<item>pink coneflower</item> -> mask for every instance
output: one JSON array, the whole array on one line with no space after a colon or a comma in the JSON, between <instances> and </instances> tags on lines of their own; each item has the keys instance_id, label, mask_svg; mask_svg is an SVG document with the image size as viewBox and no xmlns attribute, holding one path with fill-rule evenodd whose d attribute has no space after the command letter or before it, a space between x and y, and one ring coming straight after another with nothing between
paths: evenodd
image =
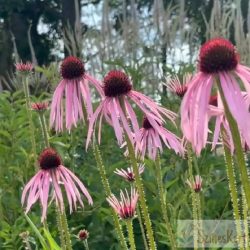
<instances>
[{"instance_id":1,"label":"pink coneflower","mask_svg":"<svg viewBox=\"0 0 250 250\"><path fill-rule=\"evenodd\" d=\"M181 109L181 125L184 135L191 143L198 156L205 145L207 141L209 116L208 111L211 90L215 82L215 78L219 79L227 104L232 115L237 123L241 133L249 146L250 144L250 135L249 131L250 123L250 115L247 106L241 93L240 85L237 82L237 77L240 78L247 92L248 92L248 98L250 94L250 69L240 64L239 63L239 57L233 45L228 41L222 38L216 38L207 42L201 47L199 57L199 72L194 77L190 83L187 91L183 99Z\"/></svg>"},{"instance_id":2,"label":"pink coneflower","mask_svg":"<svg viewBox=\"0 0 250 250\"><path fill-rule=\"evenodd\" d=\"M202 189L202 180L201 176L197 175L196 175L194 180L187 180L186 182L189 186L191 189L197 193L201 191Z\"/></svg>"},{"instance_id":3,"label":"pink coneflower","mask_svg":"<svg viewBox=\"0 0 250 250\"><path fill-rule=\"evenodd\" d=\"M63 125L64 109L64 105L65 107L65 111L66 129L70 131L73 125L76 126L78 119L84 119L84 116L82 106L84 102L88 116L87 119L91 116L93 112L92 108L90 88L89 87L89 83L95 86L95 88L102 94L101 84L94 78L86 73L84 66L81 60L72 56L68 56L70 57L65 58L61 65L61 75L63 79L61 80L56 89L53 96L51 105L50 122L50 126L55 127L56 131L62 131L64 127ZM63 100L65 95L65 105Z\"/></svg>"},{"instance_id":4,"label":"pink coneflower","mask_svg":"<svg viewBox=\"0 0 250 250\"><path fill-rule=\"evenodd\" d=\"M126 132L130 140L133 141L133 133L139 130L138 122L134 111L129 101L130 100L134 102L140 109L144 114L152 117L159 122L164 122L162 115L173 121L176 116L176 114L164 108L157 105L153 100L146 96L132 89L132 85L128 77L125 73L121 71L113 70L108 73L105 77L103 87L105 97L97 108L95 112L91 118L89 124L89 128L87 141L86 145L87 147L89 143L97 120L100 116L99 127L98 140L100 143L101 131L101 127L103 116L109 124L113 126L117 140L120 145L123 143L123 139L124 131Z\"/></svg>"},{"instance_id":5,"label":"pink coneflower","mask_svg":"<svg viewBox=\"0 0 250 250\"><path fill-rule=\"evenodd\" d=\"M131 219L135 216L136 206L138 199L139 196L138 195L137 191L133 188L131 188L131 192L130 197L126 189L125 192L120 191L120 202L113 194L107 198L107 200L110 205L120 217L122 219Z\"/></svg>"},{"instance_id":6,"label":"pink coneflower","mask_svg":"<svg viewBox=\"0 0 250 250\"><path fill-rule=\"evenodd\" d=\"M166 80L166 84L165 84L168 90L176 95L181 98L185 95L186 92L188 87L188 83L190 82L192 78L192 74L188 73L185 73L183 76L183 80L182 82L176 74L173 78L169 77Z\"/></svg>"},{"instance_id":7,"label":"pink coneflower","mask_svg":"<svg viewBox=\"0 0 250 250\"><path fill-rule=\"evenodd\" d=\"M142 128L135 134L135 150L136 154L141 156L143 159L147 151L149 157L154 160L156 157L158 151L162 152L163 151L163 147L162 143L166 145L169 149L172 149L177 153L182 155L184 151L181 141L177 136L163 127L162 124L156 121L150 117L144 117L143 124Z\"/></svg>"},{"instance_id":8,"label":"pink coneflower","mask_svg":"<svg viewBox=\"0 0 250 250\"><path fill-rule=\"evenodd\" d=\"M19 73L23 73L26 74L32 72L33 68L34 68L33 64L29 62L25 63L19 62L21 63L16 63L15 65L16 69Z\"/></svg>"},{"instance_id":9,"label":"pink coneflower","mask_svg":"<svg viewBox=\"0 0 250 250\"><path fill-rule=\"evenodd\" d=\"M80 230L78 234L78 238L79 240L84 241L88 239L89 237L89 232L85 229L81 230Z\"/></svg>"},{"instance_id":10,"label":"pink coneflower","mask_svg":"<svg viewBox=\"0 0 250 250\"><path fill-rule=\"evenodd\" d=\"M43 112L48 109L48 102L36 102L31 104L31 109L38 112Z\"/></svg>"},{"instance_id":11,"label":"pink coneflower","mask_svg":"<svg viewBox=\"0 0 250 250\"><path fill-rule=\"evenodd\" d=\"M83 208L84 207L81 196L81 192L87 199L89 204L93 204L92 198L85 187L79 179L68 169L62 165L61 158L55 150L51 148L47 148L40 153L39 161L39 165L41 169L38 172L26 185L23 191L21 201L23 206L26 201L26 213L30 210L31 206L39 199L42 206L42 222L45 218L47 213L48 202L50 187L51 186L54 193L54 196L59 207L62 210L64 206L63 196L61 186L64 186L70 209L70 212L77 207L77 200Z\"/></svg>"},{"instance_id":12,"label":"pink coneflower","mask_svg":"<svg viewBox=\"0 0 250 250\"><path fill-rule=\"evenodd\" d=\"M135 180L135 175L132 168L130 167L126 168L128 169L117 169L113 172L116 174L122 177L129 182L134 182ZM144 172L145 168L143 164L140 164L139 167L139 174L142 174Z\"/></svg>"}]
</instances>

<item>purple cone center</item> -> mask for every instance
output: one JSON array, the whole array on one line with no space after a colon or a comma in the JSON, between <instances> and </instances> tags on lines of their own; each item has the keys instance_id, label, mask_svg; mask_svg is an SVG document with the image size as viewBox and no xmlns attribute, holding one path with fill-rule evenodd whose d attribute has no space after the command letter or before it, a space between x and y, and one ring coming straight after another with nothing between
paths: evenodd
<instances>
[{"instance_id":1,"label":"purple cone center","mask_svg":"<svg viewBox=\"0 0 250 250\"><path fill-rule=\"evenodd\" d=\"M50 148L46 148L40 155L39 160L39 164L41 169L45 169L46 170L55 168L61 165L61 161L60 157L57 152L54 149Z\"/></svg>"},{"instance_id":2,"label":"purple cone center","mask_svg":"<svg viewBox=\"0 0 250 250\"><path fill-rule=\"evenodd\" d=\"M204 73L210 74L217 73L225 71L230 71L235 69L238 63L239 57L233 44L229 41L225 39L221 38L215 38L205 43L201 48L199 58L199 66L200 70Z\"/></svg>"},{"instance_id":3,"label":"purple cone center","mask_svg":"<svg viewBox=\"0 0 250 250\"><path fill-rule=\"evenodd\" d=\"M110 97L117 97L119 96L128 94L131 89L132 89L132 85L128 77L124 72L116 70L112 70L114 71L111 71L105 76L104 80L104 84L103 88L104 90L105 96Z\"/></svg>"},{"instance_id":4,"label":"purple cone center","mask_svg":"<svg viewBox=\"0 0 250 250\"><path fill-rule=\"evenodd\" d=\"M72 56L68 56L70 57L65 58L61 65L61 74L64 79L68 79L71 80L73 79L77 79L83 76L85 72L85 70L83 62L78 58Z\"/></svg>"}]
</instances>

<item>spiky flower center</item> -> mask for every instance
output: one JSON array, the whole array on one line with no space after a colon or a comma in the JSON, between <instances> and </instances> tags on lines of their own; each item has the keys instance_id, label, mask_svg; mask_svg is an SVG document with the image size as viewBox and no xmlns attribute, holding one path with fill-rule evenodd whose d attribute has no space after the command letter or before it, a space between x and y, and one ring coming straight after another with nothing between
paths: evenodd
<instances>
[{"instance_id":1,"label":"spiky flower center","mask_svg":"<svg viewBox=\"0 0 250 250\"><path fill-rule=\"evenodd\" d=\"M147 129L151 129L152 127L152 126L149 121L148 118L144 117L143 119L143 123L142 127L147 130Z\"/></svg>"},{"instance_id":2,"label":"spiky flower center","mask_svg":"<svg viewBox=\"0 0 250 250\"><path fill-rule=\"evenodd\" d=\"M135 214L135 208L134 208L130 205L124 205L124 207L123 207L120 215L123 220L124 218L124 220L133 218Z\"/></svg>"},{"instance_id":3,"label":"spiky flower center","mask_svg":"<svg viewBox=\"0 0 250 250\"><path fill-rule=\"evenodd\" d=\"M133 182L135 179L134 173L132 172L128 172L127 175L127 179L129 182Z\"/></svg>"},{"instance_id":4,"label":"spiky flower center","mask_svg":"<svg viewBox=\"0 0 250 250\"><path fill-rule=\"evenodd\" d=\"M110 71L104 78L104 90L105 96L110 97L115 97L127 94L132 89L132 85L128 77L124 72L116 70L112 70L114 71Z\"/></svg>"},{"instance_id":5,"label":"spiky flower center","mask_svg":"<svg viewBox=\"0 0 250 250\"><path fill-rule=\"evenodd\" d=\"M210 95L209 103L210 105L215 106L217 107L218 105L217 95L212 95L211 97Z\"/></svg>"},{"instance_id":6,"label":"spiky flower center","mask_svg":"<svg viewBox=\"0 0 250 250\"><path fill-rule=\"evenodd\" d=\"M31 109L35 111L41 112L47 110L48 108L48 102L35 102L37 103L32 103L31 105Z\"/></svg>"},{"instance_id":7,"label":"spiky flower center","mask_svg":"<svg viewBox=\"0 0 250 250\"><path fill-rule=\"evenodd\" d=\"M199 57L199 67L201 72L210 74L225 71L230 71L235 69L238 63L239 59L239 57L233 44L229 41L225 39L221 38L216 38L207 42L201 47Z\"/></svg>"},{"instance_id":8,"label":"spiky flower center","mask_svg":"<svg viewBox=\"0 0 250 250\"><path fill-rule=\"evenodd\" d=\"M84 230L80 230L78 234L79 241L80 240L84 240L88 239L89 235L89 232L87 230L83 229Z\"/></svg>"},{"instance_id":9,"label":"spiky flower center","mask_svg":"<svg viewBox=\"0 0 250 250\"><path fill-rule=\"evenodd\" d=\"M78 58L73 56L70 56L65 58L61 65L61 74L64 79L76 79L81 77L84 75L85 71L84 65L82 61Z\"/></svg>"},{"instance_id":10,"label":"spiky flower center","mask_svg":"<svg viewBox=\"0 0 250 250\"><path fill-rule=\"evenodd\" d=\"M61 165L61 159L59 155L54 149L50 148L47 148L43 150L39 157L39 164L41 169L45 169L46 170L55 168Z\"/></svg>"},{"instance_id":11,"label":"spiky flower center","mask_svg":"<svg viewBox=\"0 0 250 250\"><path fill-rule=\"evenodd\" d=\"M201 187L201 183L195 183L193 189L194 187L194 191L197 193L199 193L200 192L202 188Z\"/></svg>"},{"instance_id":12,"label":"spiky flower center","mask_svg":"<svg viewBox=\"0 0 250 250\"><path fill-rule=\"evenodd\" d=\"M34 67L32 63L28 62L24 63L20 62L21 63L16 63L15 66L17 71L21 73L27 74L31 72L32 72L32 71Z\"/></svg>"},{"instance_id":13,"label":"spiky flower center","mask_svg":"<svg viewBox=\"0 0 250 250\"><path fill-rule=\"evenodd\" d=\"M185 94L187 91L187 86L185 85L180 85L182 86L178 86L175 91L176 95L181 98L183 98Z\"/></svg>"}]
</instances>

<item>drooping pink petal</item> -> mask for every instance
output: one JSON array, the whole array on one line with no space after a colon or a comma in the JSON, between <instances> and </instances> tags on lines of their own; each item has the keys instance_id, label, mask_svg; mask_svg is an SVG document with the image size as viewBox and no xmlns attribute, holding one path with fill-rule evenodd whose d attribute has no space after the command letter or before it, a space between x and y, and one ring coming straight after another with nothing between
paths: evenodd
<instances>
[{"instance_id":1,"label":"drooping pink petal","mask_svg":"<svg viewBox=\"0 0 250 250\"><path fill-rule=\"evenodd\" d=\"M219 76L220 76L221 87L222 87L225 98L231 113L238 125L239 129L242 134L248 145L250 145L250 135L249 131L250 123L250 115L248 111L248 109L244 100L244 98L238 85L234 78L226 74L221 73Z\"/></svg>"},{"instance_id":2,"label":"drooping pink petal","mask_svg":"<svg viewBox=\"0 0 250 250\"><path fill-rule=\"evenodd\" d=\"M87 199L89 204L92 205L93 203L93 201L87 189L86 188L79 179L79 178L74 175L70 170L62 166L64 170L65 171L71 176L78 185L83 193Z\"/></svg>"}]
</instances>

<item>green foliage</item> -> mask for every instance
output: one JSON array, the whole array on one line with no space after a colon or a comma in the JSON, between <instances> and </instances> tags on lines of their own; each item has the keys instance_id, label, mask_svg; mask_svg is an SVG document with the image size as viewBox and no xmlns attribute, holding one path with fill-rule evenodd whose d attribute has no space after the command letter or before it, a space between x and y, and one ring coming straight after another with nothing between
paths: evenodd
<instances>
[{"instance_id":1,"label":"green foliage","mask_svg":"<svg viewBox=\"0 0 250 250\"><path fill-rule=\"evenodd\" d=\"M38 204L34 205L28 217L24 215L20 200L22 190L25 184L35 174L36 161L31 153L31 146L27 115L23 91L9 92L5 91L0 94L0 232L0 249L23 249L23 243L19 234L26 231L30 233L28 240L34 249L41 249L41 245L50 245L49 249L58 249L59 239L55 216L54 206L50 205L48 211L48 225L49 231L45 230L40 220L41 210ZM85 204L84 210L80 209L70 215L68 207L66 206L68 221L71 235L77 235L80 229L86 228L90 233L88 241L90 249L120 249L119 243L115 237L114 225L111 216L111 210L107 203L94 157L91 149L85 151L86 134L87 130L86 125L80 122L78 127L73 129L71 133L65 132L57 134L50 130L50 144L57 149L61 156L65 166L69 168L84 182L93 198L94 202L93 208ZM222 156L207 149L202 154L200 158L195 160L198 168L194 170L204 178L203 192L201 194L203 217L209 219L215 219L219 218L228 219L233 218L226 178L224 162ZM176 231L176 219L191 219L192 215L190 191L185 183L187 177L187 160L177 156L171 151L165 150L162 156L163 179L167 197L171 223ZM118 147L112 130L106 123L102 130L102 141L100 146L112 191L118 195L121 188L129 188L129 184L113 173L116 168L125 168L130 166L123 156L123 150ZM154 162L145 159L145 171L142 176L146 191L148 205L159 250L165 249L169 243L165 225L162 220L157 187ZM42 150L43 146L42 138L37 115L34 111L33 116L38 153ZM144 249L137 217L134 221L135 240L138 249ZM52 67L49 69L43 68L36 69L46 75L53 85L57 80ZM178 112L179 103L176 99L166 98L166 106L172 106L174 111ZM131 76L141 82L142 76L133 69L122 66ZM82 249L83 245L76 237L72 237L73 249ZM32 96L33 100L49 99L51 95L47 93L41 93L39 97ZM171 130L179 132L173 126ZM45 114L48 120L49 112ZM125 232L125 224L123 228Z\"/></svg>"}]
</instances>

